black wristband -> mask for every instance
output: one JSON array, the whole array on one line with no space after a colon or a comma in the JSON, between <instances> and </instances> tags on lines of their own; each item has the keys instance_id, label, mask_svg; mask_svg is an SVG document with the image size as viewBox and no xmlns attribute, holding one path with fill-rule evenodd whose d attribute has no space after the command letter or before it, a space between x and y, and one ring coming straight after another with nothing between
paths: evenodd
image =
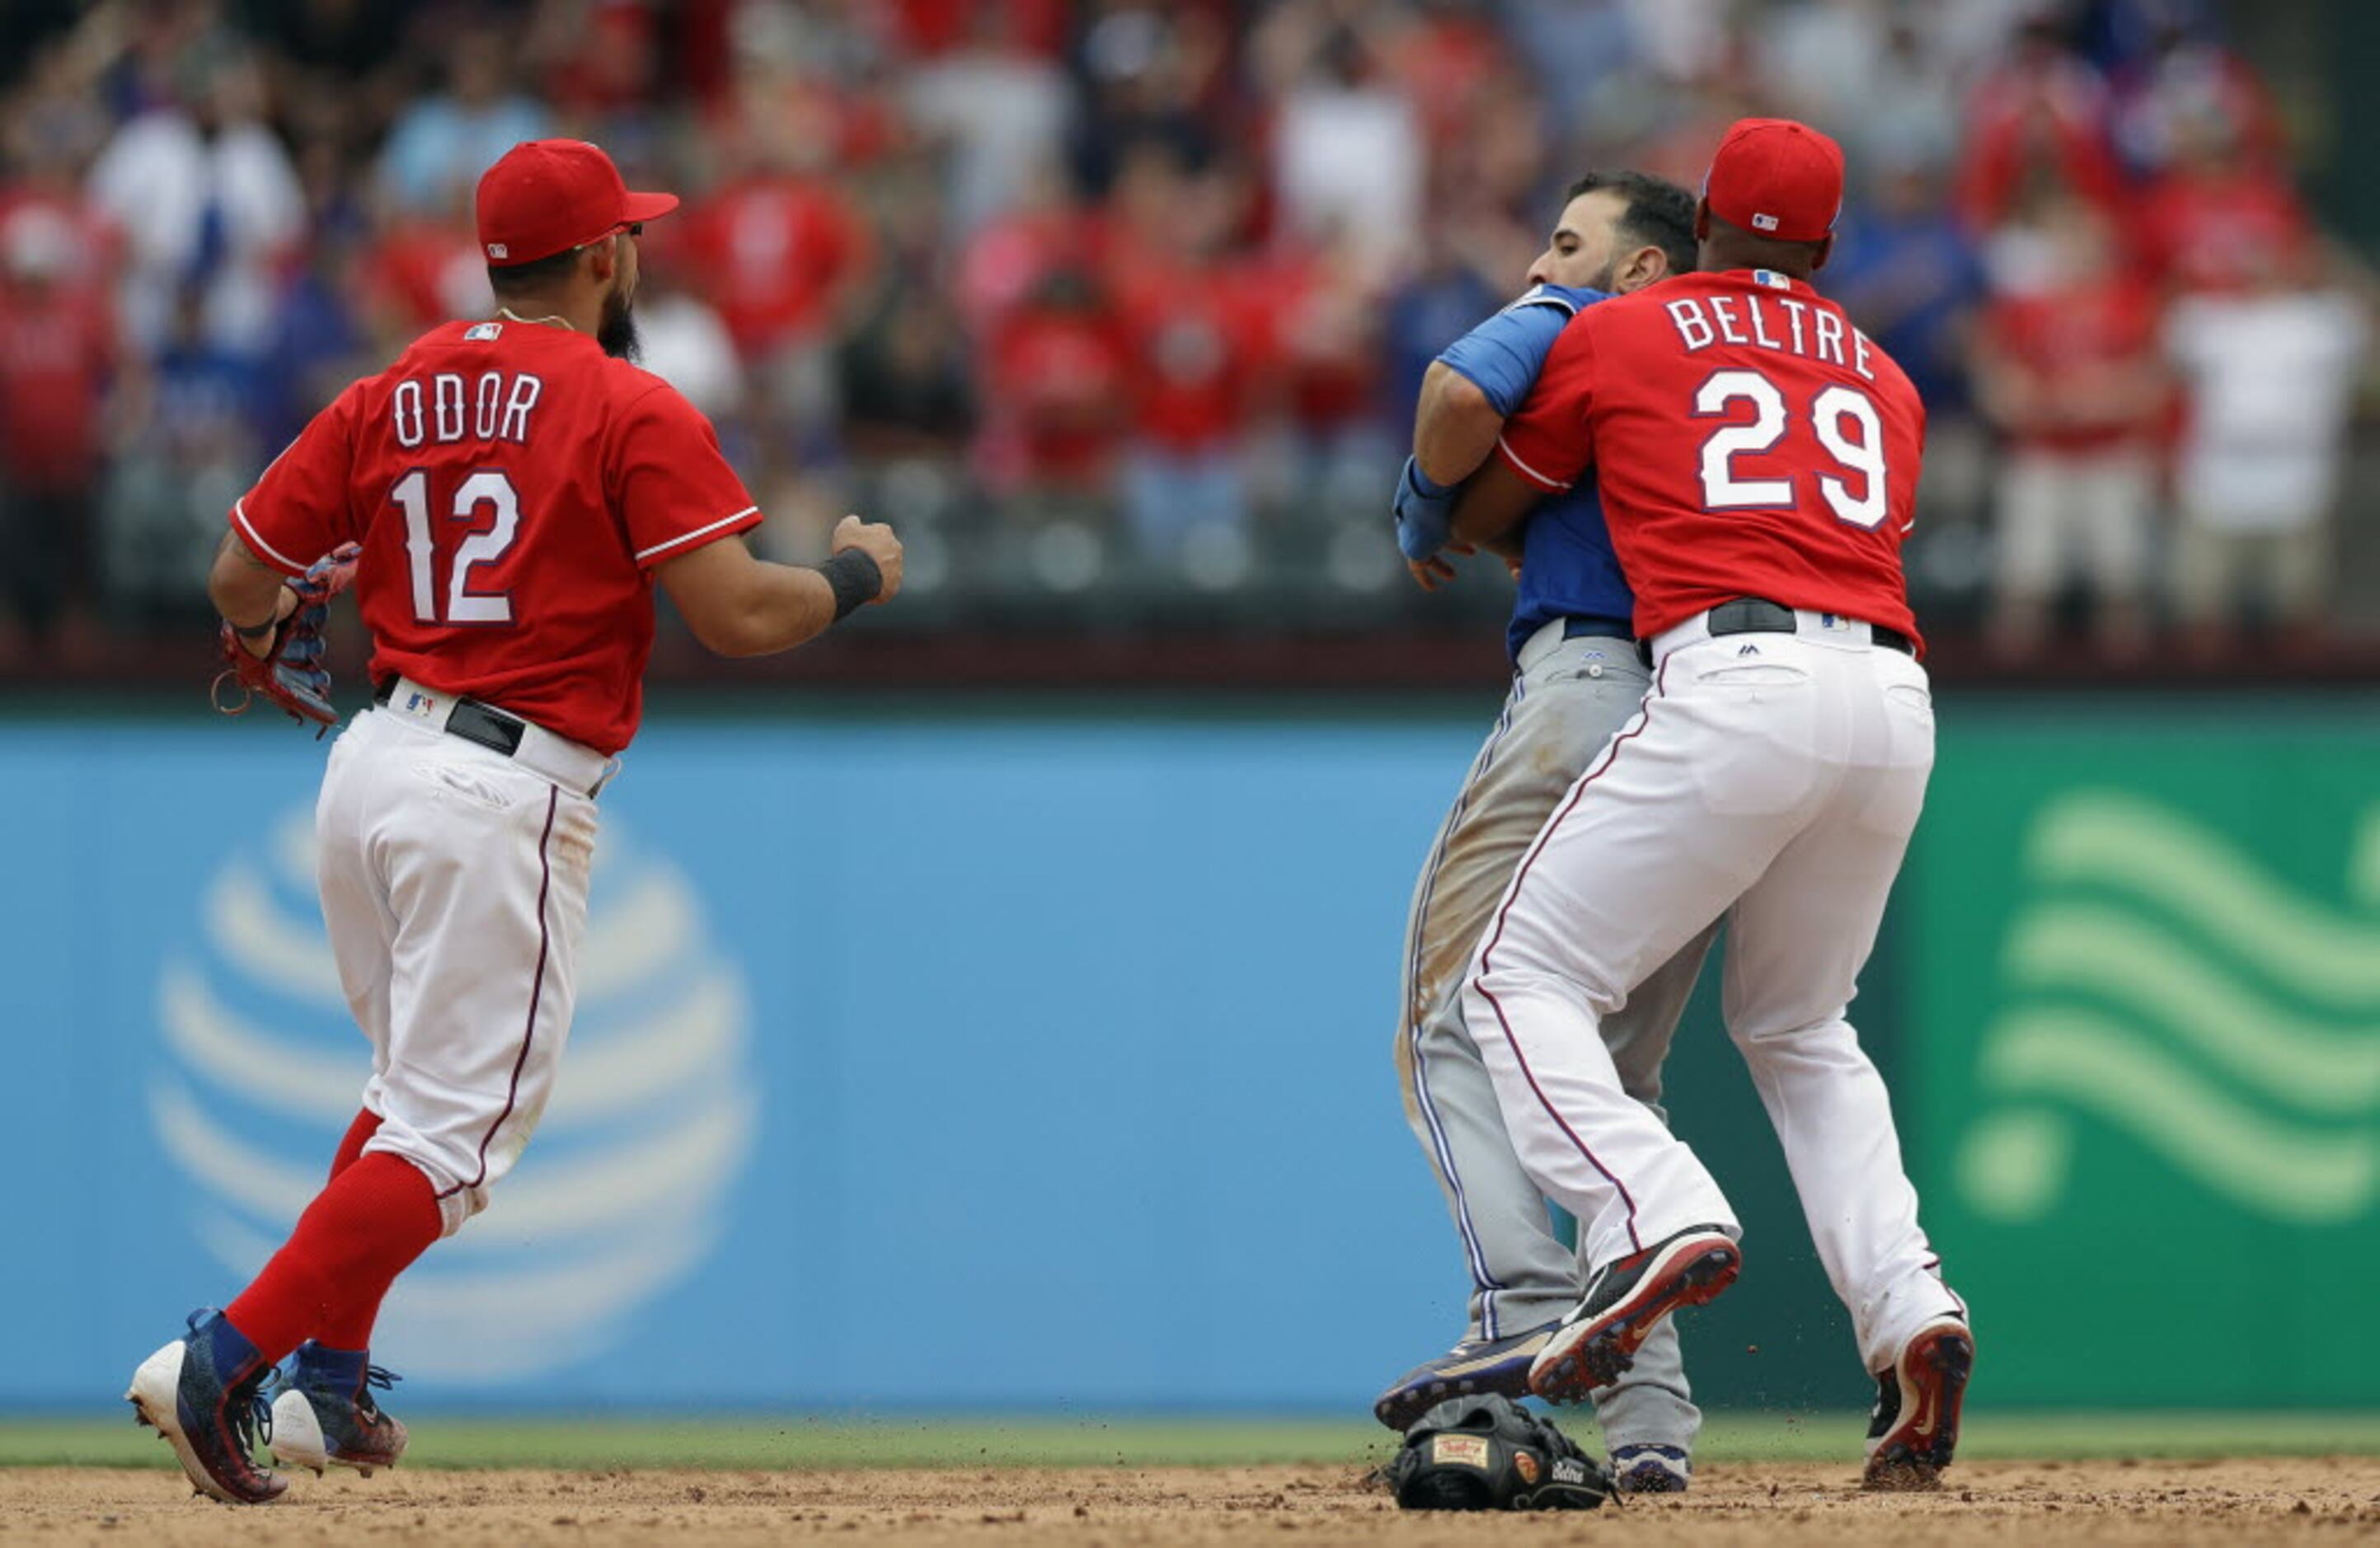
<instances>
[{"instance_id":1,"label":"black wristband","mask_svg":"<svg viewBox=\"0 0 2380 1548\"><path fill-rule=\"evenodd\" d=\"M835 620L839 622L859 607L877 599L882 589L883 576L880 566L873 557L857 549L847 549L837 552L817 568L832 588L836 603Z\"/></svg>"},{"instance_id":2,"label":"black wristband","mask_svg":"<svg viewBox=\"0 0 2380 1548\"><path fill-rule=\"evenodd\" d=\"M268 617L263 623L250 626L242 626L226 619L225 623L231 627L236 635L243 639L253 640L270 635L275 631L281 621L276 612L274 616Z\"/></svg>"}]
</instances>

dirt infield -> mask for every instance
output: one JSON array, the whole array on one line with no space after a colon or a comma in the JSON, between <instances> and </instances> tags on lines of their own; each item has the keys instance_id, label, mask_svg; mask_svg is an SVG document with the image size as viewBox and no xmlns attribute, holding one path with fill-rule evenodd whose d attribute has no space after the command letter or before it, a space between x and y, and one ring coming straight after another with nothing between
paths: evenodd
<instances>
[{"instance_id":1,"label":"dirt infield","mask_svg":"<svg viewBox=\"0 0 2380 1548\"><path fill-rule=\"evenodd\" d=\"M1196 1544L1293 1541L1316 1544L1668 1542L1688 1537L1698 1548L1793 1548L1820 1544L2142 1544L2349 1542L2380 1538L2380 1457L2179 1462L1977 1463L1955 1469L1952 1485L1929 1496L1865 1496L1845 1465L1710 1465L1692 1495L1579 1516L1483 1518L1402 1514L1353 1467L938 1469L780 1472L644 1470L598 1472L397 1470L369 1479L300 1477L283 1504L239 1511L186 1495L180 1476L151 1469L32 1469L0 1470L0 1541L47 1545L152 1542L264 1548L282 1543L568 1544L784 1542L820 1536L834 1543Z\"/></svg>"}]
</instances>

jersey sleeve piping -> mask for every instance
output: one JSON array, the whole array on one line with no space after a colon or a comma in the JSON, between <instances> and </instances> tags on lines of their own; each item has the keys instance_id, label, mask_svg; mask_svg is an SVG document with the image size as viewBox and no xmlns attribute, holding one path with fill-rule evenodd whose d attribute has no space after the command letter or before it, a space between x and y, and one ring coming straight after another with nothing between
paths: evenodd
<instances>
[{"instance_id":1,"label":"jersey sleeve piping","mask_svg":"<svg viewBox=\"0 0 2380 1548\"><path fill-rule=\"evenodd\" d=\"M1554 478L1531 466L1512 449L1507 439L1500 434L1497 442L1497 449L1508 465L1525 480L1548 492L1560 492L1572 490L1574 483Z\"/></svg>"},{"instance_id":2,"label":"jersey sleeve piping","mask_svg":"<svg viewBox=\"0 0 2380 1548\"><path fill-rule=\"evenodd\" d=\"M728 534L722 530L753 517L757 523L759 509L756 503L732 514L637 552L633 557L639 564L655 556L713 534L723 537Z\"/></svg>"},{"instance_id":3,"label":"jersey sleeve piping","mask_svg":"<svg viewBox=\"0 0 2380 1548\"><path fill-rule=\"evenodd\" d=\"M310 566L293 561L281 553L265 541L245 512L244 496L235 502L232 514L236 524L253 550L291 576L303 576Z\"/></svg>"}]
</instances>

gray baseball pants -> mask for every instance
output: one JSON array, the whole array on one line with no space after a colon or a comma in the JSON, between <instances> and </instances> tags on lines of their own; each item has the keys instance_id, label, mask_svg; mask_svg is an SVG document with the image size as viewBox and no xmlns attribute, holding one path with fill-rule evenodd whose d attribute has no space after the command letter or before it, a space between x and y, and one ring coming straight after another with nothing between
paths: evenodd
<instances>
[{"instance_id":1,"label":"gray baseball pants","mask_svg":"<svg viewBox=\"0 0 2380 1548\"><path fill-rule=\"evenodd\" d=\"M1510 1337L1560 1319L1584 1293L1580 1259L1555 1236L1545 1198L1521 1165L1502 1120L1490 1077L1463 1019L1461 981L1479 938L1524 855L1558 804L1607 743L1637 711L1649 683L1632 640L1590 635L1566 639L1557 620L1524 646L1506 706L1437 835L1417 885L1409 918L1396 1058L1408 1119L1446 1196L1473 1281L1465 1341ZM1660 1069L1719 923L1715 920L1599 1024L1626 1093L1660 1117ZM1674 1323L1666 1320L1643 1347L1623 1380L1592 1395L1608 1446L1654 1443L1690 1450L1702 1417L1691 1399Z\"/></svg>"}]
</instances>

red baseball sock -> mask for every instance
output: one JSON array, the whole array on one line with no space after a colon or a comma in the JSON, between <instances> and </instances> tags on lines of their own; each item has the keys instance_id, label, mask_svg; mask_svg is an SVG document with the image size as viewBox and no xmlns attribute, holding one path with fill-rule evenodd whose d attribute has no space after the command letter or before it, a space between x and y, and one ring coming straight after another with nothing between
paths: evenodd
<instances>
[{"instance_id":1,"label":"red baseball sock","mask_svg":"<svg viewBox=\"0 0 2380 1548\"><path fill-rule=\"evenodd\" d=\"M390 1285L383 1284L376 1290L359 1294L349 1302L333 1307L313 1336L325 1348L346 1351L368 1351L380 1308Z\"/></svg>"},{"instance_id":2,"label":"red baseball sock","mask_svg":"<svg viewBox=\"0 0 2380 1548\"><path fill-rule=\"evenodd\" d=\"M383 1294L370 1294L361 1305L334 1307L326 1321L311 1335L328 1348L345 1350L366 1350ZM382 1125L381 1116L361 1107L343 1137L331 1166L330 1178L334 1180L361 1156L365 1146Z\"/></svg>"},{"instance_id":3,"label":"red baseball sock","mask_svg":"<svg viewBox=\"0 0 2380 1548\"><path fill-rule=\"evenodd\" d=\"M343 1138L331 1166L330 1178L334 1179L361 1155L365 1145L381 1126L381 1117L367 1109L360 1109Z\"/></svg>"},{"instance_id":4,"label":"red baseball sock","mask_svg":"<svg viewBox=\"0 0 2380 1548\"><path fill-rule=\"evenodd\" d=\"M225 1310L227 1319L269 1361L279 1361L307 1336L317 1336L332 1348L356 1349L367 1347L353 1337L356 1312L361 1309L366 1337L381 1300L395 1278L437 1239L443 1224L429 1178L409 1162L386 1151L366 1154L342 1170L302 1215L292 1236L247 1289Z\"/></svg>"}]
</instances>

